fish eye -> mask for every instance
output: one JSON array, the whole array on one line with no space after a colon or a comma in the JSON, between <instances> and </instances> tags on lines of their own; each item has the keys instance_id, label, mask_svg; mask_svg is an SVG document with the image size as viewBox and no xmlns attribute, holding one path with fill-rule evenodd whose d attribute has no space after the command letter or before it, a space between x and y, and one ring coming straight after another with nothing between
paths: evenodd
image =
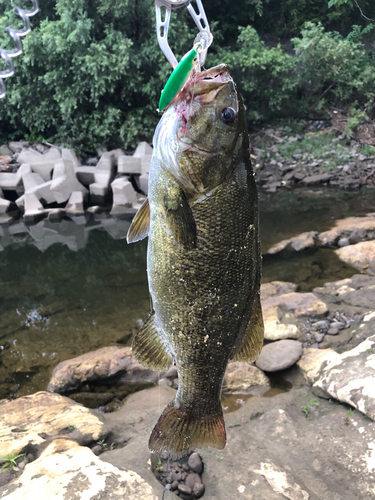
<instances>
[{"instance_id":1,"label":"fish eye","mask_svg":"<svg viewBox=\"0 0 375 500\"><path fill-rule=\"evenodd\" d=\"M236 116L236 113L234 109L230 107L227 107L223 109L221 113L221 118L224 123L230 125L228 124L232 124L235 120Z\"/></svg>"}]
</instances>

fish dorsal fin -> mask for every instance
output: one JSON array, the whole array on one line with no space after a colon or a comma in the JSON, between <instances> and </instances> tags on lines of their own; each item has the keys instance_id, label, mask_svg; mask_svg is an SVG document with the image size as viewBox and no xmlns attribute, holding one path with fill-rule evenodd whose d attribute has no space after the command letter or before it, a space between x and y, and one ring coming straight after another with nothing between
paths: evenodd
<instances>
[{"instance_id":1,"label":"fish dorsal fin","mask_svg":"<svg viewBox=\"0 0 375 500\"><path fill-rule=\"evenodd\" d=\"M259 355L263 345L264 332L264 328L262 312L260 300L260 296L257 295L253 303L251 317L247 327L243 341L239 349L233 358L234 361L253 362Z\"/></svg>"},{"instance_id":2,"label":"fish dorsal fin","mask_svg":"<svg viewBox=\"0 0 375 500\"><path fill-rule=\"evenodd\" d=\"M188 250L194 249L196 246L196 226L193 214L183 191L179 188L170 188L164 198L164 202L168 224L168 226L173 236L173 237L180 246Z\"/></svg>"},{"instance_id":3,"label":"fish dorsal fin","mask_svg":"<svg viewBox=\"0 0 375 500\"><path fill-rule=\"evenodd\" d=\"M148 236L150 224L150 208L148 198L146 199L136 214L129 229L127 236L127 242L130 243L136 242L143 239Z\"/></svg>"},{"instance_id":4,"label":"fish dorsal fin","mask_svg":"<svg viewBox=\"0 0 375 500\"><path fill-rule=\"evenodd\" d=\"M152 312L145 322L143 326L135 335L132 342L132 351L137 361L146 367L155 370L166 370L172 365L172 358L167 352L165 346L162 341L160 334L155 324L155 313L153 310Z\"/></svg>"}]
</instances>

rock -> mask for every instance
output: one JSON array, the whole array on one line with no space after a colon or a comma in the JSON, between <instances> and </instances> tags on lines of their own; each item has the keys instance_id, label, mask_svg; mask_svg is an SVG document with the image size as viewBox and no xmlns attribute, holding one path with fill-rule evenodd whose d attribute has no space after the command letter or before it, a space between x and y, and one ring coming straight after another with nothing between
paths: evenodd
<instances>
[{"instance_id":1,"label":"rock","mask_svg":"<svg viewBox=\"0 0 375 500\"><path fill-rule=\"evenodd\" d=\"M9 149L14 153L19 153L21 152L23 148L28 148L30 145L31 144L27 141L13 141L9 143Z\"/></svg>"},{"instance_id":2,"label":"rock","mask_svg":"<svg viewBox=\"0 0 375 500\"><path fill-rule=\"evenodd\" d=\"M189 473L185 481L185 484L193 490L195 484L201 484L202 482L199 474L195 473Z\"/></svg>"},{"instance_id":3,"label":"rock","mask_svg":"<svg viewBox=\"0 0 375 500\"><path fill-rule=\"evenodd\" d=\"M281 295L270 297L262 301L262 307L265 308L271 306L284 306L288 311L292 311L297 316L320 316L326 314L328 310L326 304L319 299L312 293L302 293L294 292Z\"/></svg>"},{"instance_id":4,"label":"rock","mask_svg":"<svg viewBox=\"0 0 375 500\"><path fill-rule=\"evenodd\" d=\"M317 343L321 343L322 342L324 338L324 334L321 334L315 333L314 336Z\"/></svg>"},{"instance_id":5,"label":"rock","mask_svg":"<svg viewBox=\"0 0 375 500\"><path fill-rule=\"evenodd\" d=\"M333 246L337 245L339 241L345 238L351 245L357 243L367 240L371 240L375 239L375 214L369 214L364 217L351 217L341 220L335 221L335 227L318 235L318 238L324 246Z\"/></svg>"},{"instance_id":6,"label":"rock","mask_svg":"<svg viewBox=\"0 0 375 500\"><path fill-rule=\"evenodd\" d=\"M55 166L55 162L61 158L61 151L57 148L52 148L48 150L44 155L35 150L30 148L23 148L17 160L20 164L29 164L31 167L33 172L38 173L43 179L46 182L51 180L51 173Z\"/></svg>"},{"instance_id":7,"label":"rock","mask_svg":"<svg viewBox=\"0 0 375 500\"><path fill-rule=\"evenodd\" d=\"M335 327L332 327L328 329L327 334L330 335L337 335L339 331L339 329Z\"/></svg>"},{"instance_id":8,"label":"rock","mask_svg":"<svg viewBox=\"0 0 375 500\"><path fill-rule=\"evenodd\" d=\"M268 388L270 386L270 382L267 376L260 370L254 366L244 362L233 362L229 364L225 373L223 385L223 393L230 393L239 394L248 392L252 387L261 385Z\"/></svg>"},{"instance_id":9,"label":"rock","mask_svg":"<svg viewBox=\"0 0 375 500\"><path fill-rule=\"evenodd\" d=\"M58 435L66 430L72 438L86 444L87 441L98 440L103 436L104 428L100 414L87 409L66 397L42 391L29 396L21 397L0 406L0 457L8 456L12 453L18 454L28 445L36 446L44 443L47 438ZM73 425L75 429L71 432L67 429Z\"/></svg>"},{"instance_id":10,"label":"rock","mask_svg":"<svg viewBox=\"0 0 375 500\"><path fill-rule=\"evenodd\" d=\"M188 463L190 469L194 472L200 475L203 471L203 464L201 459L198 453L193 453L189 456Z\"/></svg>"},{"instance_id":11,"label":"rock","mask_svg":"<svg viewBox=\"0 0 375 500\"><path fill-rule=\"evenodd\" d=\"M261 299L262 301L272 296L285 294L297 291L296 290L298 286L293 283L289 282L273 281L274 282L264 283L261 286Z\"/></svg>"},{"instance_id":12,"label":"rock","mask_svg":"<svg viewBox=\"0 0 375 500\"><path fill-rule=\"evenodd\" d=\"M361 270L365 270L369 275L375 275L375 240L370 241L366 241L352 245L351 245L335 250L335 252L339 257L343 261L348 264L356 268Z\"/></svg>"},{"instance_id":13,"label":"rock","mask_svg":"<svg viewBox=\"0 0 375 500\"><path fill-rule=\"evenodd\" d=\"M337 243L339 247L341 247L348 246L350 243L348 238L340 238Z\"/></svg>"},{"instance_id":14,"label":"rock","mask_svg":"<svg viewBox=\"0 0 375 500\"><path fill-rule=\"evenodd\" d=\"M50 443L38 459L26 466L22 475L9 484L0 489L0 498L6 500L14 500L40 498L61 500L69 498L102 499L153 500L157 500L157 496L150 485L145 482L139 475L130 470L121 470L114 466L99 459L90 449L79 446L77 442L64 438L59 438Z\"/></svg>"},{"instance_id":15,"label":"rock","mask_svg":"<svg viewBox=\"0 0 375 500\"><path fill-rule=\"evenodd\" d=\"M89 382L104 380L115 375L125 374L121 377L120 382L145 382L156 383L159 377L159 373L145 368L137 362L131 353L131 347L121 347L111 346L87 353L72 359L59 363L53 371L50 381L48 385L48 390L52 392L67 392L65 391L76 389Z\"/></svg>"},{"instance_id":16,"label":"rock","mask_svg":"<svg viewBox=\"0 0 375 500\"><path fill-rule=\"evenodd\" d=\"M313 384L319 375L322 369L326 364L339 359L340 355L331 349L326 349L320 350L308 348L305 348L301 357L297 362L297 366L298 366L304 378L310 387Z\"/></svg>"},{"instance_id":17,"label":"rock","mask_svg":"<svg viewBox=\"0 0 375 500\"><path fill-rule=\"evenodd\" d=\"M293 476L280 467L278 467L271 463L267 463L262 462L259 469L251 468L252 471L259 475L264 477L271 487L273 491L280 494L285 498L292 500L309 500L310 496L308 492L302 489L300 485L294 482Z\"/></svg>"},{"instance_id":18,"label":"rock","mask_svg":"<svg viewBox=\"0 0 375 500\"><path fill-rule=\"evenodd\" d=\"M56 202L61 203L67 202L73 192L81 191L85 197L88 193L87 189L77 180L74 169L73 162L61 159L55 162L51 187L50 189L53 191Z\"/></svg>"},{"instance_id":19,"label":"rock","mask_svg":"<svg viewBox=\"0 0 375 500\"><path fill-rule=\"evenodd\" d=\"M342 354L335 358L326 365L313 385L313 390L317 389L319 394L326 393L328 397L332 397L337 399L352 406L375 421L375 336L372 336L353 349Z\"/></svg>"},{"instance_id":20,"label":"rock","mask_svg":"<svg viewBox=\"0 0 375 500\"><path fill-rule=\"evenodd\" d=\"M256 366L262 370L268 372L280 371L288 368L298 361L302 354L302 347L301 343L293 340L280 340L275 342L265 345L256 361Z\"/></svg>"},{"instance_id":21,"label":"rock","mask_svg":"<svg viewBox=\"0 0 375 500\"><path fill-rule=\"evenodd\" d=\"M0 146L0 156L11 156L13 155L13 151L5 144Z\"/></svg>"},{"instance_id":22,"label":"rock","mask_svg":"<svg viewBox=\"0 0 375 500\"><path fill-rule=\"evenodd\" d=\"M297 251L301 251L307 248L312 248L315 244L315 238L318 233L315 231L309 231L311 232L306 232L299 235L295 237L283 240L269 249L267 253L270 254L275 254L287 249L291 249Z\"/></svg>"},{"instance_id":23,"label":"rock","mask_svg":"<svg viewBox=\"0 0 375 500\"><path fill-rule=\"evenodd\" d=\"M182 493L183 493L187 495L191 495L192 491L192 489L186 485L181 483L178 486L178 490Z\"/></svg>"},{"instance_id":24,"label":"rock","mask_svg":"<svg viewBox=\"0 0 375 500\"><path fill-rule=\"evenodd\" d=\"M262 306L263 313L264 327L264 339L273 341L290 338L291 339L296 339L300 336L300 332L298 328L295 324L287 323L282 323L284 316L290 316L289 312L285 314L285 308L277 304L275 305Z\"/></svg>"},{"instance_id":25,"label":"rock","mask_svg":"<svg viewBox=\"0 0 375 500\"><path fill-rule=\"evenodd\" d=\"M195 483L194 487L193 488L193 493L196 498L199 498L204 494L205 490L205 485L201 483Z\"/></svg>"},{"instance_id":26,"label":"rock","mask_svg":"<svg viewBox=\"0 0 375 500\"><path fill-rule=\"evenodd\" d=\"M332 179L334 178L334 174L329 172L308 176L303 178L303 184L308 185L314 185L328 182Z\"/></svg>"}]
</instances>

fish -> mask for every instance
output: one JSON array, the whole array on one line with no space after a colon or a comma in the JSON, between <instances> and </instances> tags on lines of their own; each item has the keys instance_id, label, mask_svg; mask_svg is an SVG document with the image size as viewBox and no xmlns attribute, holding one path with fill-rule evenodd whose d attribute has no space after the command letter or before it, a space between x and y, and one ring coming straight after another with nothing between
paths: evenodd
<instances>
[{"instance_id":1,"label":"fish","mask_svg":"<svg viewBox=\"0 0 375 500\"><path fill-rule=\"evenodd\" d=\"M258 196L250 159L249 143L244 104L226 65L222 64L199 73L189 80L162 116L155 130L149 180L148 197L134 217L127 236L129 243L148 237L147 262L148 283L152 302L152 311L141 329L133 338L132 347L135 358L144 366L156 370L166 370L174 363L177 368L179 384L175 398L164 410L152 431L149 440L149 450L158 453L166 452L170 458L179 458L198 448L211 447L223 449L227 441L221 401L221 390L226 367L230 360L254 362L262 348L264 330L260 300L261 258L259 231Z\"/></svg>"}]
</instances>

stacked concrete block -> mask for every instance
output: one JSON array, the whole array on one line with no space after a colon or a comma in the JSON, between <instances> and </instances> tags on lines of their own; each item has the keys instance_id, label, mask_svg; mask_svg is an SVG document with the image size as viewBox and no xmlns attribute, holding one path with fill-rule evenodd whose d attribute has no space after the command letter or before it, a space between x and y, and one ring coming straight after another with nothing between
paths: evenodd
<instances>
[{"instance_id":1,"label":"stacked concrete block","mask_svg":"<svg viewBox=\"0 0 375 500\"><path fill-rule=\"evenodd\" d=\"M0 187L4 191L16 191L20 196L24 190L23 186L22 177L25 173L31 172L31 168L30 164L22 164L16 173L12 173L0 172Z\"/></svg>"},{"instance_id":2,"label":"stacked concrete block","mask_svg":"<svg viewBox=\"0 0 375 500\"><path fill-rule=\"evenodd\" d=\"M44 218L47 214L43 206L38 199L35 194L30 193L26 193L24 200L24 221L27 223L34 223L39 221Z\"/></svg>"},{"instance_id":3,"label":"stacked concrete block","mask_svg":"<svg viewBox=\"0 0 375 500\"><path fill-rule=\"evenodd\" d=\"M137 195L131 183L127 177L119 177L114 180L111 184L113 195L113 203L111 211L111 215L119 215L129 213L133 211L132 206L138 202Z\"/></svg>"},{"instance_id":4,"label":"stacked concrete block","mask_svg":"<svg viewBox=\"0 0 375 500\"><path fill-rule=\"evenodd\" d=\"M138 157L123 155L118 158L118 173L129 175L140 175L142 172L142 159Z\"/></svg>"},{"instance_id":5,"label":"stacked concrete block","mask_svg":"<svg viewBox=\"0 0 375 500\"><path fill-rule=\"evenodd\" d=\"M42 177L38 174L33 172L27 172L22 175L22 180L24 188L25 193L15 201L17 205L22 211L24 207L25 194L27 194L34 194L42 203L49 204L55 202L55 199L53 193L50 188L52 183L52 181L45 182Z\"/></svg>"},{"instance_id":6,"label":"stacked concrete block","mask_svg":"<svg viewBox=\"0 0 375 500\"><path fill-rule=\"evenodd\" d=\"M77 191L81 191L85 197L88 193L88 191L77 179L72 161L60 159L54 163L55 164L51 186L50 188L53 192L56 203L63 203L68 201L72 192Z\"/></svg>"},{"instance_id":7,"label":"stacked concrete block","mask_svg":"<svg viewBox=\"0 0 375 500\"><path fill-rule=\"evenodd\" d=\"M67 160L72 162L75 169L76 168L81 166L81 162L78 159L74 150L75 149L72 149L62 148L61 153L61 157L63 160Z\"/></svg>"},{"instance_id":8,"label":"stacked concrete block","mask_svg":"<svg viewBox=\"0 0 375 500\"><path fill-rule=\"evenodd\" d=\"M74 191L71 195L67 204L65 208L66 212L68 215L79 216L84 214L85 213L84 208L84 196L82 192L83 191Z\"/></svg>"},{"instance_id":9,"label":"stacked concrete block","mask_svg":"<svg viewBox=\"0 0 375 500\"><path fill-rule=\"evenodd\" d=\"M5 214L8 210L11 204L12 203L8 200L4 199L3 191L2 190L0 186L0 213L1 215Z\"/></svg>"},{"instance_id":10,"label":"stacked concrete block","mask_svg":"<svg viewBox=\"0 0 375 500\"><path fill-rule=\"evenodd\" d=\"M17 161L22 164L23 163L29 164L31 167L33 172L38 173L43 179L46 182L51 180L51 173L54 168L55 162L61 158L61 151L57 148L51 148L44 154L30 148L24 148L21 152L19 156Z\"/></svg>"},{"instance_id":11,"label":"stacked concrete block","mask_svg":"<svg viewBox=\"0 0 375 500\"><path fill-rule=\"evenodd\" d=\"M143 174L136 179L138 189L146 195L148 195L148 189L149 175L147 174Z\"/></svg>"},{"instance_id":12,"label":"stacked concrete block","mask_svg":"<svg viewBox=\"0 0 375 500\"><path fill-rule=\"evenodd\" d=\"M90 184L90 200L99 204L104 202L109 193L110 185L115 175L115 165L114 156L109 152L103 154L99 162L95 168L95 175L94 173L95 182L92 184Z\"/></svg>"},{"instance_id":13,"label":"stacked concrete block","mask_svg":"<svg viewBox=\"0 0 375 500\"><path fill-rule=\"evenodd\" d=\"M141 172L142 174L146 174L148 175L150 170L151 160L153 152L153 148L146 142L141 142L137 147L134 153L133 157L136 158L140 158L141 160Z\"/></svg>"}]
</instances>

